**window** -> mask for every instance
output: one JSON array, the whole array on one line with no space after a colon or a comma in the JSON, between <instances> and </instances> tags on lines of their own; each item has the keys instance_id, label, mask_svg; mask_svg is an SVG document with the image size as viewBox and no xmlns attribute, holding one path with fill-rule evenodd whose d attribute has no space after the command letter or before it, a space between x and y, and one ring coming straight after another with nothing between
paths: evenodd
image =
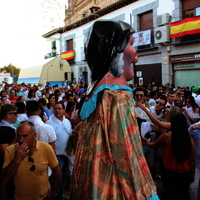
<instances>
[{"instance_id":1,"label":"window","mask_svg":"<svg viewBox=\"0 0 200 200\"><path fill-rule=\"evenodd\" d=\"M66 51L73 50L73 39L69 39L71 40L66 40Z\"/></svg>"},{"instance_id":2,"label":"window","mask_svg":"<svg viewBox=\"0 0 200 200\"><path fill-rule=\"evenodd\" d=\"M196 16L200 16L200 7L199 7L189 10L184 11L184 18L195 17Z\"/></svg>"},{"instance_id":3,"label":"window","mask_svg":"<svg viewBox=\"0 0 200 200\"><path fill-rule=\"evenodd\" d=\"M183 19L186 18L198 16L200 16L200 1L194 0L190 0L188 1L182 1L182 5ZM200 34L191 34L193 35L188 35L181 37L181 41L183 42L187 42L199 40L200 36Z\"/></svg>"},{"instance_id":4,"label":"window","mask_svg":"<svg viewBox=\"0 0 200 200\"><path fill-rule=\"evenodd\" d=\"M154 38L152 37L154 37L153 30L153 13L152 11L148 11L148 12L143 13L138 16L139 17L140 25L140 31L151 30L150 33L151 31L151 44L148 45L138 46L138 49L136 50L143 50L148 49L152 46Z\"/></svg>"}]
</instances>

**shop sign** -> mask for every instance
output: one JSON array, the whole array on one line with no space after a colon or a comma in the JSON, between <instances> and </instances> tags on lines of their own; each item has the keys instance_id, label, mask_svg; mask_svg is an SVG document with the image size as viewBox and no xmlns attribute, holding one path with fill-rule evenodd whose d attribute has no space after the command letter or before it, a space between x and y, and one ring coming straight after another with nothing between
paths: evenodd
<instances>
[{"instance_id":1,"label":"shop sign","mask_svg":"<svg viewBox=\"0 0 200 200\"><path fill-rule=\"evenodd\" d=\"M200 53L195 53L197 54L192 54L182 55L174 56L170 57L170 62L173 63L181 62L190 61L195 61L200 60Z\"/></svg>"},{"instance_id":2,"label":"shop sign","mask_svg":"<svg viewBox=\"0 0 200 200\"><path fill-rule=\"evenodd\" d=\"M178 63L174 64L174 69L191 69L194 68L192 69L196 68L200 68L200 62L189 62L185 63Z\"/></svg>"}]
</instances>

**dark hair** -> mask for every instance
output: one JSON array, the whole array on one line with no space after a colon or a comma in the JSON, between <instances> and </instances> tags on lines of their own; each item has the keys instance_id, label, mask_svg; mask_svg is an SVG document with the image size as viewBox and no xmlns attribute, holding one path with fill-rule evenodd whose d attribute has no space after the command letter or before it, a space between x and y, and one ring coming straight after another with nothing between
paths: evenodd
<instances>
[{"instance_id":1,"label":"dark hair","mask_svg":"<svg viewBox=\"0 0 200 200\"><path fill-rule=\"evenodd\" d=\"M143 91L144 92L144 96L147 96L147 92L145 88L141 87L136 87L138 88L135 88L133 92L135 97L136 92L139 91Z\"/></svg>"},{"instance_id":2,"label":"dark hair","mask_svg":"<svg viewBox=\"0 0 200 200\"><path fill-rule=\"evenodd\" d=\"M50 94L48 98L47 108L49 109L50 107L50 100L54 95L55 99L55 103L56 101L56 95L54 94Z\"/></svg>"},{"instance_id":3,"label":"dark hair","mask_svg":"<svg viewBox=\"0 0 200 200\"><path fill-rule=\"evenodd\" d=\"M167 101L167 97L164 95L160 95L159 98L160 99L164 100L166 105Z\"/></svg>"},{"instance_id":4,"label":"dark hair","mask_svg":"<svg viewBox=\"0 0 200 200\"><path fill-rule=\"evenodd\" d=\"M168 96L171 94L175 94L175 92L174 91L170 91L167 93L167 97Z\"/></svg>"},{"instance_id":5,"label":"dark hair","mask_svg":"<svg viewBox=\"0 0 200 200\"><path fill-rule=\"evenodd\" d=\"M76 155L75 154L75 153L77 145L78 139L78 135L75 133L74 133L70 135L67 143L66 152L68 156Z\"/></svg>"},{"instance_id":6,"label":"dark hair","mask_svg":"<svg viewBox=\"0 0 200 200\"><path fill-rule=\"evenodd\" d=\"M66 113L70 112L72 107L77 104L73 101L68 101L66 108Z\"/></svg>"},{"instance_id":7,"label":"dark hair","mask_svg":"<svg viewBox=\"0 0 200 200\"><path fill-rule=\"evenodd\" d=\"M58 101L60 102L56 102L54 105L54 106L58 104L61 104L63 109L65 109L65 105L64 105L63 101Z\"/></svg>"},{"instance_id":8,"label":"dark hair","mask_svg":"<svg viewBox=\"0 0 200 200\"><path fill-rule=\"evenodd\" d=\"M24 114L26 110L26 106L24 102L19 101L15 103L15 105L18 109L17 113L22 114L23 112Z\"/></svg>"},{"instance_id":9,"label":"dark hair","mask_svg":"<svg viewBox=\"0 0 200 200\"><path fill-rule=\"evenodd\" d=\"M31 101L27 101L26 104L26 109L28 114L30 115L35 113L35 112L40 110L40 105L38 101L34 100L29 100Z\"/></svg>"},{"instance_id":10,"label":"dark hair","mask_svg":"<svg viewBox=\"0 0 200 200\"><path fill-rule=\"evenodd\" d=\"M185 161L185 160L189 158L191 149L191 140L190 136L188 132L187 120L184 114L182 113L175 113L171 118L170 123L171 121L171 129L172 135L171 139L172 153L175 158L177 162L181 163Z\"/></svg>"},{"instance_id":11,"label":"dark hair","mask_svg":"<svg viewBox=\"0 0 200 200\"><path fill-rule=\"evenodd\" d=\"M150 98L152 98L156 95L158 94L156 90L152 90L150 93Z\"/></svg>"},{"instance_id":12,"label":"dark hair","mask_svg":"<svg viewBox=\"0 0 200 200\"><path fill-rule=\"evenodd\" d=\"M16 101L19 102L17 101L21 101L22 97L25 97L23 96L19 96Z\"/></svg>"},{"instance_id":13,"label":"dark hair","mask_svg":"<svg viewBox=\"0 0 200 200\"><path fill-rule=\"evenodd\" d=\"M198 108L200 107L196 104L195 99L193 96L187 96L185 100L189 99L190 100L193 111L197 110L195 109Z\"/></svg>"},{"instance_id":14,"label":"dark hair","mask_svg":"<svg viewBox=\"0 0 200 200\"><path fill-rule=\"evenodd\" d=\"M42 106L46 106L47 104L47 102L45 98L41 98L38 100L39 104L40 102Z\"/></svg>"},{"instance_id":15,"label":"dark hair","mask_svg":"<svg viewBox=\"0 0 200 200\"><path fill-rule=\"evenodd\" d=\"M7 96L1 96L1 101L3 98L7 98Z\"/></svg>"},{"instance_id":16,"label":"dark hair","mask_svg":"<svg viewBox=\"0 0 200 200\"><path fill-rule=\"evenodd\" d=\"M69 100L71 96L72 97L74 96L71 94L66 94L66 100Z\"/></svg>"},{"instance_id":17,"label":"dark hair","mask_svg":"<svg viewBox=\"0 0 200 200\"><path fill-rule=\"evenodd\" d=\"M11 104L5 104L1 106L0 115L0 119L4 119L9 112L13 111L17 111L18 109L15 105Z\"/></svg>"},{"instance_id":18,"label":"dark hair","mask_svg":"<svg viewBox=\"0 0 200 200\"><path fill-rule=\"evenodd\" d=\"M34 98L35 96L35 90L34 89L30 89L28 93L28 98L32 98L32 94L34 93Z\"/></svg>"}]
</instances>

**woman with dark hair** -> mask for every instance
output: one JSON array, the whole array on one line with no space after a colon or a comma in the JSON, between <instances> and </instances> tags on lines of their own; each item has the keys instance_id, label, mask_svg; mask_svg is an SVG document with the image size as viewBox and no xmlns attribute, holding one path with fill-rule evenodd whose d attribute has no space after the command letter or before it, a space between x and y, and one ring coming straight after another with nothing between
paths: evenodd
<instances>
[{"instance_id":1,"label":"woman with dark hair","mask_svg":"<svg viewBox=\"0 0 200 200\"><path fill-rule=\"evenodd\" d=\"M96 20L93 25L85 45L85 54L88 65L91 71L91 83L88 87L86 100L83 104L80 113L81 122L79 124L80 128L77 132L79 138L77 146L71 185L70 190L70 200L85 199L111 199L120 200L124 199L139 200L158 200L154 183L144 156L134 108L133 95L132 97L133 90L127 86L127 81L132 80L134 76L132 63L136 63L138 59L136 51L133 46L134 40L132 27L128 24L124 22L115 20Z\"/></svg>"},{"instance_id":2,"label":"woman with dark hair","mask_svg":"<svg viewBox=\"0 0 200 200\"><path fill-rule=\"evenodd\" d=\"M17 102L21 102L25 103L25 97L23 96L19 96L16 101Z\"/></svg>"},{"instance_id":3,"label":"woman with dark hair","mask_svg":"<svg viewBox=\"0 0 200 200\"><path fill-rule=\"evenodd\" d=\"M50 94L48 99L47 108L49 109L51 116L53 113L54 107L55 101L56 103L56 98L55 94Z\"/></svg>"},{"instance_id":4,"label":"woman with dark hair","mask_svg":"<svg viewBox=\"0 0 200 200\"><path fill-rule=\"evenodd\" d=\"M38 99L35 94L35 90L34 89L30 89L28 93L28 95L26 101L33 100L38 100Z\"/></svg>"},{"instance_id":5,"label":"woman with dark hair","mask_svg":"<svg viewBox=\"0 0 200 200\"><path fill-rule=\"evenodd\" d=\"M65 117L71 122L72 126L73 127L74 127L75 115L76 103L73 101L68 101L66 108Z\"/></svg>"},{"instance_id":6,"label":"woman with dark hair","mask_svg":"<svg viewBox=\"0 0 200 200\"><path fill-rule=\"evenodd\" d=\"M200 118L199 109L198 105L195 102L195 100L193 96L187 96L185 102L185 107L182 108L183 113L187 116L190 122L190 124L196 123Z\"/></svg>"},{"instance_id":7,"label":"woman with dark hair","mask_svg":"<svg viewBox=\"0 0 200 200\"><path fill-rule=\"evenodd\" d=\"M187 119L183 113L175 113L171 118L170 123L171 121L171 132L165 133L158 138L155 142L149 142L146 138L142 138L142 141L152 148L157 148L162 147L164 148L163 153L163 164L164 168L162 174L162 180L164 191L164 199L169 200L175 199L178 200L189 200L189 187L190 183L194 181L195 167L195 148L193 139L190 136L188 132Z\"/></svg>"}]
</instances>

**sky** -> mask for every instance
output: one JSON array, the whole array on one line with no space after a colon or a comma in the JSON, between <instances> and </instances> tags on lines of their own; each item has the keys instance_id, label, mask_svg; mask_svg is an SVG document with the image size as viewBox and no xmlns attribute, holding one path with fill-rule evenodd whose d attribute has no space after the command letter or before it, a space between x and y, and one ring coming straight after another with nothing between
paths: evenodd
<instances>
[{"instance_id":1,"label":"sky","mask_svg":"<svg viewBox=\"0 0 200 200\"><path fill-rule=\"evenodd\" d=\"M45 45L46 39L41 36L46 33L43 32L42 17L42 11L40 7L42 0L7 0L1 2L0 15L0 68L9 65L10 63L19 68L29 67L33 65L44 58L46 47Z\"/></svg>"}]
</instances>

